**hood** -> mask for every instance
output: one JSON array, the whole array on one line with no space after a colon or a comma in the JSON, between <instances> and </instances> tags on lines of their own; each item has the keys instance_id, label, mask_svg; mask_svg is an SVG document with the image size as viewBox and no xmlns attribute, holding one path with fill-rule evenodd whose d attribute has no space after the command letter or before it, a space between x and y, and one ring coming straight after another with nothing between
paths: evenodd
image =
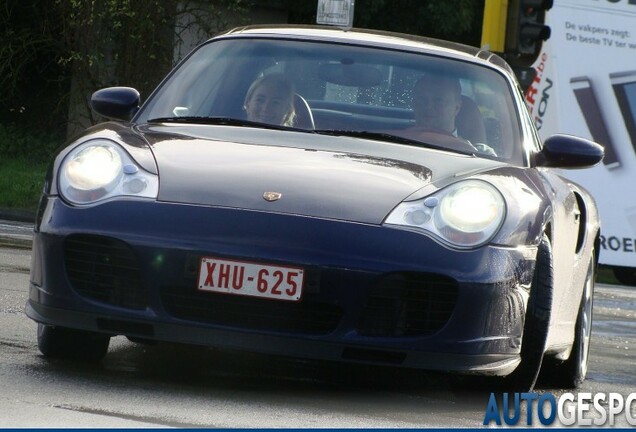
<instances>
[{"instance_id":1,"label":"hood","mask_svg":"<svg viewBox=\"0 0 636 432\"><path fill-rule=\"evenodd\" d=\"M143 131L156 159L160 178L159 201L219 206L379 224L397 204L428 184L436 177L447 175L451 166L456 173L459 164L477 160L473 157L426 149L344 137L331 137L299 132L196 125L190 126L171 126L152 125ZM269 202L264 196L271 192L281 195L279 199ZM426 159L432 164L423 164Z\"/></svg>"}]
</instances>

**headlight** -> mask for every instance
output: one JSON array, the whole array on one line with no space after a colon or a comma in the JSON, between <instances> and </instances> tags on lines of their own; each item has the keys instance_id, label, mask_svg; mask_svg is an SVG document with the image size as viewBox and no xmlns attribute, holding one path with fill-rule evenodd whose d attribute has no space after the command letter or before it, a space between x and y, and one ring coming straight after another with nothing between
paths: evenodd
<instances>
[{"instance_id":1,"label":"headlight","mask_svg":"<svg viewBox=\"0 0 636 432\"><path fill-rule=\"evenodd\" d=\"M439 191L435 194L420 200L400 203L386 219L385 224L389 224L419 229L428 232L454 246L464 248L482 245L491 239L497 232L504 220L506 211L505 201L501 193L493 186L485 181L477 180L466 180L454 184Z\"/></svg>"},{"instance_id":2,"label":"headlight","mask_svg":"<svg viewBox=\"0 0 636 432\"><path fill-rule=\"evenodd\" d=\"M59 173L59 183L61 195L72 203L79 204L88 204L115 196L126 195L142 197L156 198L158 191L158 177L139 168L132 158L126 153L122 147L111 141L103 139L89 141L73 149L65 158L61 165Z\"/></svg>"}]
</instances>

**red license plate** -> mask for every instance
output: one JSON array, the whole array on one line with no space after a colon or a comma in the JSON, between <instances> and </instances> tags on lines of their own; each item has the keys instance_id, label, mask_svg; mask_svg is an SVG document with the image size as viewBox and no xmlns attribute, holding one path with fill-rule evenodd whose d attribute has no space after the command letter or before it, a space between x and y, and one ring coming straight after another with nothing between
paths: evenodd
<instances>
[{"instance_id":1,"label":"red license plate","mask_svg":"<svg viewBox=\"0 0 636 432\"><path fill-rule=\"evenodd\" d=\"M215 258L211 257L202 257L201 259L197 286L198 290L238 295L260 297L290 301L297 301L301 299L304 274L303 268L272 265L260 263Z\"/></svg>"}]
</instances>

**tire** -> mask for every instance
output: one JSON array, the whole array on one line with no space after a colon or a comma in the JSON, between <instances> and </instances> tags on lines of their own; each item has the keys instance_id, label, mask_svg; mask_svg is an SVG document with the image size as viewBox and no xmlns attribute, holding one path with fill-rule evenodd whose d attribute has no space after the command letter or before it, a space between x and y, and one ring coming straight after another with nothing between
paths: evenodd
<instances>
[{"instance_id":1,"label":"tire","mask_svg":"<svg viewBox=\"0 0 636 432\"><path fill-rule=\"evenodd\" d=\"M569 358L565 362L547 364L541 378L546 385L567 389L573 389L579 387L585 379L588 367L593 305L593 297L595 277L595 262L593 257L589 264L586 277L584 284L582 296L575 326L575 337L572 351Z\"/></svg>"},{"instance_id":2,"label":"tire","mask_svg":"<svg viewBox=\"0 0 636 432\"><path fill-rule=\"evenodd\" d=\"M519 365L511 374L504 378L504 387L518 392L527 392L532 390L537 380L542 363L546 345L551 312L553 287L553 264L551 244L549 238L544 233L538 247L535 268L525 320L520 357L521 361Z\"/></svg>"},{"instance_id":3,"label":"tire","mask_svg":"<svg viewBox=\"0 0 636 432\"><path fill-rule=\"evenodd\" d=\"M85 362L98 362L106 355L111 337L101 334L61 327L56 327L38 323L37 332L37 337L38 347L44 357L74 360Z\"/></svg>"}]
</instances>

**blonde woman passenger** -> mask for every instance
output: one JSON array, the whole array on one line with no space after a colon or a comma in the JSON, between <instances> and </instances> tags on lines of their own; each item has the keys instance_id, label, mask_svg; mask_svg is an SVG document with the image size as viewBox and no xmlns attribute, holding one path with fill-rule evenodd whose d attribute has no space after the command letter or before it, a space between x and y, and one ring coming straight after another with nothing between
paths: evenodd
<instances>
[{"instance_id":1,"label":"blonde woman passenger","mask_svg":"<svg viewBox=\"0 0 636 432\"><path fill-rule=\"evenodd\" d=\"M247 91L244 103L244 108L247 114L247 119L251 121L286 126L293 126L296 117L293 104L294 92L293 86L283 74L276 73L262 76L255 80Z\"/></svg>"}]
</instances>

